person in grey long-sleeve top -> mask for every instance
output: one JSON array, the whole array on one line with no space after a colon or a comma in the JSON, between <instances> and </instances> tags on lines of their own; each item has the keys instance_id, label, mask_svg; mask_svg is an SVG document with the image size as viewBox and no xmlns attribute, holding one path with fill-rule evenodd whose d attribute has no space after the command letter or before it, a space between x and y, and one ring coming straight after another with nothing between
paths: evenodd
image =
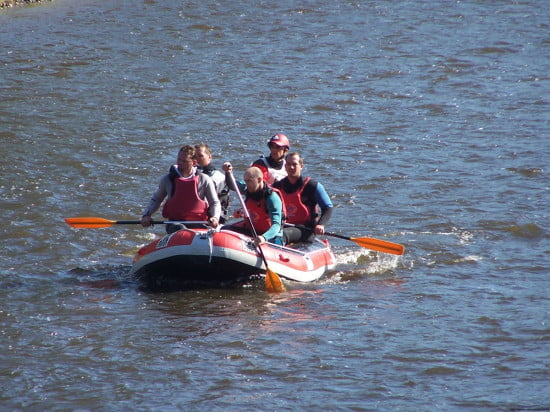
<instances>
[{"instance_id":1,"label":"person in grey long-sleeve top","mask_svg":"<svg viewBox=\"0 0 550 412\"><path fill-rule=\"evenodd\" d=\"M214 183L210 177L197 170L195 156L196 150L192 145L182 146L178 154L176 165L171 166L169 173L163 176L156 191L153 195L143 213L141 220L142 226L147 227L152 224L152 216L160 207L166 197L161 215L170 220L193 221L207 221L210 226L218 227L221 210L221 206ZM167 232L170 233L183 227L183 225L167 225Z\"/></svg>"}]
</instances>

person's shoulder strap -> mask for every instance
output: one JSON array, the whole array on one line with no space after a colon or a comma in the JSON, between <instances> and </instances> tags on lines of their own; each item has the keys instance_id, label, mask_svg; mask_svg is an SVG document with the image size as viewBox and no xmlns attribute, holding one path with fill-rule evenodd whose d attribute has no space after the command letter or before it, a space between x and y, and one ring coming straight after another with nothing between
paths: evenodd
<instances>
[{"instance_id":1,"label":"person's shoulder strap","mask_svg":"<svg viewBox=\"0 0 550 412\"><path fill-rule=\"evenodd\" d=\"M251 163L251 166L266 166L266 163L265 158L262 154L260 157Z\"/></svg>"},{"instance_id":2,"label":"person's shoulder strap","mask_svg":"<svg viewBox=\"0 0 550 412\"><path fill-rule=\"evenodd\" d=\"M283 196L281 191L277 188L269 185L266 191L266 198L272 194L276 194L279 198L281 202L282 210L282 219L283 223L286 220L287 216L286 204Z\"/></svg>"},{"instance_id":3,"label":"person's shoulder strap","mask_svg":"<svg viewBox=\"0 0 550 412\"><path fill-rule=\"evenodd\" d=\"M306 192L312 193L314 194L317 188L317 187L318 182L309 177L305 177L307 178L304 178L304 185L303 183L304 188L303 191Z\"/></svg>"},{"instance_id":4,"label":"person's shoulder strap","mask_svg":"<svg viewBox=\"0 0 550 412\"><path fill-rule=\"evenodd\" d=\"M318 182L308 177L304 179L304 184L302 190L302 198L308 205L312 206L316 204L316 195Z\"/></svg>"},{"instance_id":5,"label":"person's shoulder strap","mask_svg":"<svg viewBox=\"0 0 550 412\"><path fill-rule=\"evenodd\" d=\"M176 165L172 165L169 170L168 175L170 180L173 181L177 178L181 177L182 176L178 169Z\"/></svg>"},{"instance_id":6,"label":"person's shoulder strap","mask_svg":"<svg viewBox=\"0 0 550 412\"><path fill-rule=\"evenodd\" d=\"M271 166L268 159L262 156L260 159L257 160L261 161L266 168L270 168Z\"/></svg>"}]
</instances>

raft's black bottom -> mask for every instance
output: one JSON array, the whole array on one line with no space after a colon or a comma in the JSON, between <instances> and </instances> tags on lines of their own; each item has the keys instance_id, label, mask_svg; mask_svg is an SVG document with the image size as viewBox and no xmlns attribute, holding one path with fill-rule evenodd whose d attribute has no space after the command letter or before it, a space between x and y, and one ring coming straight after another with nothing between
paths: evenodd
<instances>
[{"instance_id":1,"label":"raft's black bottom","mask_svg":"<svg viewBox=\"0 0 550 412\"><path fill-rule=\"evenodd\" d=\"M173 256L143 267L134 275L140 284L140 289L149 292L161 292L211 288L227 288L238 287L255 280L259 279L259 269L229 259L217 258L202 257L190 256Z\"/></svg>"}]
</instances>

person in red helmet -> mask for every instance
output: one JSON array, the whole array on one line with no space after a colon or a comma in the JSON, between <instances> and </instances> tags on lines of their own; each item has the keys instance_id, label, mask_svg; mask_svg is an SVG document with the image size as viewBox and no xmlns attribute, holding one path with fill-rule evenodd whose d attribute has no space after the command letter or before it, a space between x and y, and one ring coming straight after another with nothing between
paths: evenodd
<instances>
[{"instance_id":1,"label":"person in red helmet","mask_svg":"<svg viewBox=\"0 0 550 412\"><path fill-rule=\"evenodd\" d=\"M280 180L287 176L287 173L285 167L285 157L290 148L290 142L287 136L278 132L270 138L268 142L268 146L270 149L270 155L266 157L262 156L251 164L251 165L259 168L263 173L264 177L264 181L271 185L276 181Z\"/></svg>"}]
</instances>

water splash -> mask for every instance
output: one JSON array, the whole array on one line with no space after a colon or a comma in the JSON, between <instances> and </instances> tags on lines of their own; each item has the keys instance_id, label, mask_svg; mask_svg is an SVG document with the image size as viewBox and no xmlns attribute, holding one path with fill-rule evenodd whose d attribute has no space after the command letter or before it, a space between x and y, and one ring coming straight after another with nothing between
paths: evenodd
<instances>
[{"instance_id":1,"label":"water splash","mask_svg":"<svg viewBox=\"0 0 550 412\"><path fill-rule=\"evenodd\" d=\"M339 252L335 252L336 260L336 268L327 279L332 283L343 283L366 276L375 276L389 274L393 274L395 270L403 264L401 256L379 253L373 251L357 250L346 250Z\"/></svg>"}]
</instances>

